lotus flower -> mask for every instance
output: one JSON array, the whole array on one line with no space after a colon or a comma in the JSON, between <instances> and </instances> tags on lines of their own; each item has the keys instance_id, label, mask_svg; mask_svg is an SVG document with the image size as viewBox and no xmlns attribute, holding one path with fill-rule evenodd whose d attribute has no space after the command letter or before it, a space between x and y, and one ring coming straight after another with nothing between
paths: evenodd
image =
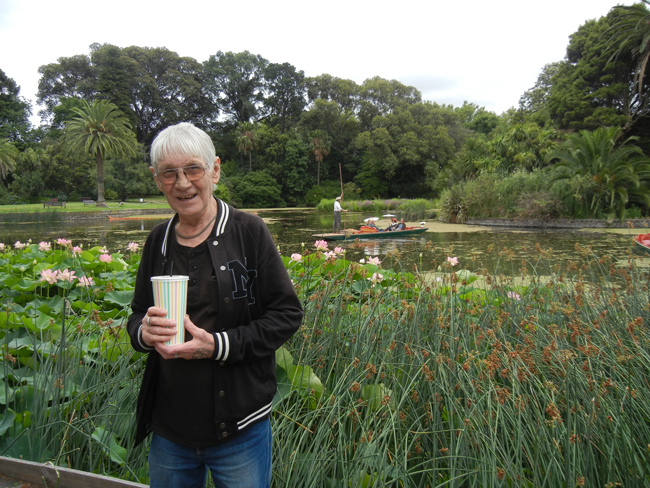
<instances>
[{"instance_id":1,"label":"lotus flower","mask_svg":"<svg viewBox=\"0 0 650 488\"><path fill-rule=\"evenodd\" d=\"M457 257L447 257L447 260L451 266L454 266L458 264L459 262Z\"/></svg>"},{"instance_id":2,"label":"lotus flower","mask_svg":"<svg viewBox=\"0 0 650 488\"><path fill-rule=\"evenodd\" d=\"M295 253L291 255L291 260L296 262L300 262L302 259L302 255L297 253Z\"/></svg>"},{"instance_id":3,"label":"lotus flower","mask_svg":"<svg viewBox=\"0 0 650 488\"><path fill-rule=\"evenodd\" d=\"M79 278L79 281L78 286L88 287L93 285L95 284L92 277L83 276Z\"/></svg>"},{"instance_id":4,"label":"lotus flower","mask_svg":"<svg viewBox=\"0 0 650 488\"><path fill-rule=\"evenodd\" d=\"M51 243L42 241L40 242L39 243L39 250L42 251L50 251L51 249Z\"/></svg>"},{"instance_id":5,"label":"lotus flower","mask_svg":"<svg viewBox=\"0 0 650 488\"><path fill-rule=\"evenodd\" d=\"M58 277L58 273L57 271L53 271L50 269L45 269L41 271L41 277L38 281L45 281L50 284L55 284L57 281Z\"/></svg>"},{"instance_id":6,"label":"lotus flower","mask_svg":"<svg viewBox=\"0 0 650 488\"><path fill-rule=\"evenodd\" d=\"M326 241L324 240L318 240L314 243L314 247L315 245L317 251L323 250L323 251L328 249L328 245Z\"/></svg>"},{"instance_id":7,"label":"lotus flower","mask_svg":"<svg viewBox=\"0 0 650 488\"><path fill-rule=\"evenodd\" d=\"M101 262L108 263L112 262L112 256L109 254L102 254L98 257Z\"/></svg>"}]
</instances>

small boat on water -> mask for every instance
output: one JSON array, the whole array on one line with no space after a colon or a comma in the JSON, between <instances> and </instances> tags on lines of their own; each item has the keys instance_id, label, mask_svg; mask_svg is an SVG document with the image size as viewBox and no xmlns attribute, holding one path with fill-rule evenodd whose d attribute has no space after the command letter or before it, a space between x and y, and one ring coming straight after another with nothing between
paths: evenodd
<instances>
[{"instance_id":1,"label":"small boat on water","mask_svg":"<svg viewBox=\"0 0 650 488\"><path fill-rule=\"evenodd\" d=\"M650 255L650 233L645 234L640 234L634 237L633 239L636 245L636 249L649 255Z\"/></svg>"},{"instance_id":2,"label":"small boat on water","mask_svg":"<svg viewBox=\"0 0 650 488\"><path fill-rule=\"evenodd\" d=\"M396 231L380 231L362 226L361 230L347 230L340 233L335 233L313 234L313 237L327 240L331 240L382 239L387 239L407 237L419 234L426 232L429 229L425 227L411 227L404 230Z\"/></svg>"}]
</instances>

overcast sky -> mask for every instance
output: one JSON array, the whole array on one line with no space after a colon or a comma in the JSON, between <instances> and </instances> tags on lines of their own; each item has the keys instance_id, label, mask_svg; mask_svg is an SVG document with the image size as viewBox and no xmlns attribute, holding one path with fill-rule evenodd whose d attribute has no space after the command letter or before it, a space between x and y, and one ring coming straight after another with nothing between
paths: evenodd
<instances>
[{"instance_id":1,"label":"overcast sky","mask_svg":"<svg viewBox=\"0 0 650 488\"><path fill-rule=\"evenodd\" d=\"M616 4L631 5L632 1L592 0L469 0L452 2L447 0L374 0L331 0L327 2L302 0L184 1L115 0L98 2L75 0L0 0L0 68L20 85L22 96L35 103L40 66L55 62L58 58L88 53L91 43L110 43L118 46L163 47L202 62L218 51L249 51L276 63L288 62L309 76L328 74L360 83L374 76L396 80L419 89L425 100L460 105L466 100L500 113L517 104L520 96L533 85L545 64L563 59L570 35L586 21L604 16Z\"/></svg>"}]
</instances>

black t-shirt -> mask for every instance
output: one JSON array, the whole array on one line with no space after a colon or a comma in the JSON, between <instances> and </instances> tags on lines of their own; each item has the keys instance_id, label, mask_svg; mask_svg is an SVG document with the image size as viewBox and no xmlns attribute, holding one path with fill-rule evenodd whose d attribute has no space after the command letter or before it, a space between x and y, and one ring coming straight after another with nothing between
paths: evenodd
<instances>
[{"instance_id":1,"label":"black t-shirt","mask_svg":"<svg viewBox=\"0 0 650 488\"><path fill-rule=\"evenodd\" d=\"M172 359L160 361L152 421L152 431L169 440L188 447L208 447L224 442L218 438L215 424L214 379L216 372L216 362L208 358L195 360ZM195 325L209 332L217 332L218 292L214 270L206 241L193 248L180 245L171 232L168 259L173 262L173 274L189 276L188 289L187 312ZM186 330L185 341L189 341L193 338Z\"/></svg>"}]
</instances>

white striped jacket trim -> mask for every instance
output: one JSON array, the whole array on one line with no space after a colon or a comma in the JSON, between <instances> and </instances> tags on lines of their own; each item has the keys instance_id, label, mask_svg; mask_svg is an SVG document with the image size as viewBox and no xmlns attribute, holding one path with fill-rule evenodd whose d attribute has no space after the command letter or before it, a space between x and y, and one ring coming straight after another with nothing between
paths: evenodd
<instances>
[{"instance_id":1,"label":"white striped jacket trim","mask_svg":"<svg viewBox=\"0 0 650 488\"><path fill-rule=\"evenodd\" d=\"M219 199L215 199L217 200L219 218L215 228L214 236L216 237L222 235L225 231L227 223L228 223L231 211L230 206ZM175 222L176 216L169 220L166 229L164 238L161 249L162 253L166 258L168 238L172 228L172 223Z\"/></svg>"},{"instance_id":2,"label":"white striped jacket trim","mask_svg":"<svg viewBox=\"0 0 650 488\"><path fill-rule=\"evenodd\" d=\"M217 361L226 361L229 356L229 349L230 347L228 334L224 331L225 332L221 332L213 333L214 337L214 345L216 354L215 359Z\"/></svg>"},{"instance_id":3,"label":"white striped jacket trim","mask_svg":"<svg viewBox=\"0 0 650 488\"><path fill-rule=\"evenodd\" d=\"M241 430L248 426L251 423L259 419L264 417L269 414L272 408L272 402L267 405L256 411L251 414L237 423L238 430Z\"/></svg>"}]
</instances>

